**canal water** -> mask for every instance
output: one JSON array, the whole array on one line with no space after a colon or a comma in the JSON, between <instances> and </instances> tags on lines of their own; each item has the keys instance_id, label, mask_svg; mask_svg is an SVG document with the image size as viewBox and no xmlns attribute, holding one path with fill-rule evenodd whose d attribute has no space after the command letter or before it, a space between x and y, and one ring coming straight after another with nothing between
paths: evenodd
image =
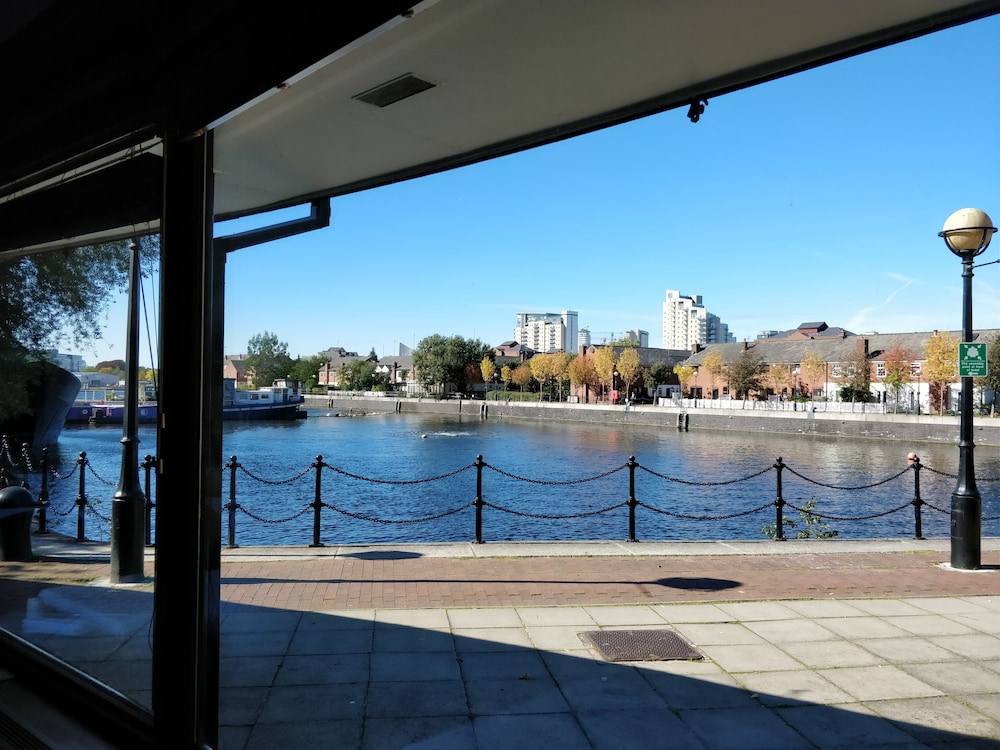
<instances>
[{"instance_id":1,"label":"canal water","mask_svg":"<svg viewBox=\"0 0 1000 750\"><path fill-rule=\"evenodd\" d=\"M481 534L484 541L621 540L629 536L630 456L634 456L635 532L637 540L766 539L764 525L774 523L779 456L786 467L781 473L783 500L799 509L814 500L821 531L836 530L840 538L914 537L914 472L907 469L907 454L914 450L921 459L922 532L927 538L950 535L949 506L959 454L956 445L813 436L573 423L392 414L338 418L311 411L308 419L284 423L224 423L224 457L237 456L235 542L240 546L312 543L317 456L322 456L320 541L325 544L466 541L476 536L477 456L483 456ZM81 451L86 451L87 538L108 539L111 498L119 477L121 427L66 427L53 457L60 477L70 474ZM983 536L1000 536L1000 448L983 445L976 450L976 471L983 500ZM52 483L50 525L64 533L75 534L79 471ZM139 456L156 453L154 430L140 426ZM784 516L796 525L784 529L791 538L807 528L798 511L786 506ZM229 469L223 475L222 503L229 501ZM223 543L228 539L228 513L223 513Z\"/></svg>"}]
</instances>

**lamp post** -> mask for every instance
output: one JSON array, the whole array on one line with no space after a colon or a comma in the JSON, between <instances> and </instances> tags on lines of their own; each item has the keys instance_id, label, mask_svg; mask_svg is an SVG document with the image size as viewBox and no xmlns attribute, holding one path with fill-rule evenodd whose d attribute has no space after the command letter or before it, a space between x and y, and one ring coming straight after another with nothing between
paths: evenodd
<instances>
[{"instance_id":1,"label":"lamp post","mask_svg":"<svg viewBox=\"0 0 1000 750\"><path fill-rule=\"evenodd\" d=\"M951 516L951 564L953 568L972 570L979 569L981 561L981 498L975 482L972 412L973 386L972 377L963 374L961 378L959 455L958 478L952 495ZM987 214L977 209L965 208L950 215L939 234L953 253L962 259L963 267L963 319L962 342L971 342L973 337L972 294L973 260L987 248L996 229Z\"/></svg>"}]
</instances>

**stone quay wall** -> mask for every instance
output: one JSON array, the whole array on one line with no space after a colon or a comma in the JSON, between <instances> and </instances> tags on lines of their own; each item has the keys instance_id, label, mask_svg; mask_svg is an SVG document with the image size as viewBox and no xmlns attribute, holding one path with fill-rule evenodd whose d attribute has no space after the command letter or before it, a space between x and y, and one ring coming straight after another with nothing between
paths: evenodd
<instances>
[{"instance_id":1,"label":"stone quay wall","mask_svg":"<svg viewBox=\"0 0 1000 750\"><path fill-rule=\"evenodd\" d=\"M757 410L680 408L675 406L582 404L420 398L331 393L327 396L307 395L305 407L308 411L346 416L376 413L425 413L489 419L540 419L616 425L631 424L690 430L722 430L746 432L775 432L787 434L811 434L844 437L958 443L959 417L953 416L823 412L820 405L815 412L806 404L804 410L791 412ZM974 422L973 439L976 445L1000 446L1000 418L977 417Z\"/></svg>"}]
</instances>

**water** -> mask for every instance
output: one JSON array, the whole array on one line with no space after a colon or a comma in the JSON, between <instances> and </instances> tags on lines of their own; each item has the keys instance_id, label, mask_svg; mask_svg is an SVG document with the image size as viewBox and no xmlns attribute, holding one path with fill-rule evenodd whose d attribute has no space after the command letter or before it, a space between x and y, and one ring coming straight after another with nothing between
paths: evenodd
<instances>
[{"instance_id":1,"label":"water","mask_svg":"<svg viewBox=\"0 0 1000 750\"><path fill-rule=\"evenodd\" d=\"M641 466L635 472L637 539L763 539L762 525L775 522L776 458L784 460L783 499L801 508L812 498L841 538L913 537L913 471L869 489L843 490L882 482L905 469L907 452L916 450L925 468L921 473L921 498L945 513L925 506L922 515L924 536L948 537L950 498L956 480L930 470L955 475L958 455L955 445L702 430L682 432L669 428L395 414L337 419L312 413L306 420L278 423L224 423L224 458L238 456L236 540L240 546L312 543L316 456L323 455L321 539L324 544L449 541L475 539L476 457L483 455L483 541L621 539L628 538L629 455ZM81 450L90 460L85 491L94 511L87 519L87 538L107 539L110 502L119 474L121 427L65 428L55 457L60 474L67 475ZM1000 536L998 488L1000 449L983 445L976 450L977 475L983 500L983 536ZM75 534L78 473L53 485L50 524L61 532ZM142 426L138 455L155 454L155 430ZM797 524L785 532L791 537L804 527L796 511L786 507L785 516ZM229 499L229 470L225 470L222 491L223 504ZM906 505L904 509L870 520L846 520L882 513ZM223 541L228 519L223 513Z\"/></svg>"}]
</instances>

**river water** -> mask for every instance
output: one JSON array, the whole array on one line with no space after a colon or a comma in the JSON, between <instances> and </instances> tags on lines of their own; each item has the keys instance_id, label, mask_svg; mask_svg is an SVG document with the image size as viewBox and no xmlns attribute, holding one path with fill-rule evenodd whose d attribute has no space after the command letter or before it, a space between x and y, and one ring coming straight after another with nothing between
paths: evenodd
<instances>
[{"instance_id":1,"label":"river water","mask_svg":"<svg viewBox=\"0 0 1000 750\"><path fill-rule=\"evenodd\" d=\"M671 428L405 414L337 418L311 412L307 419L284 423L224 423L224 457L237 456L235 541L241 546L312 543L317 456L322 455L320 540L325 544L454 541L475 540L476 458L482 454L482 540L622 540L629 535L629 457L635 455L636 538L640 540L764 539L763 525L774 522L778 456L783 459L782 496L787 503L802 508L810 500L840 538L914 537L914 471L907 471L907 453L917 452L924 467L920 473L923 534L929 537L948 537L950 501L959 450L952 444L701 430L684 432ZM80 452L86 451L87 538L108 539L110 504L119 476L121 427L66 427L53 457L60 476L69 475ZM1000 448L985 445L976 450L976 472L983 501L983 536L1000 536ZM52 483L50 523L59 532L75 534L79 472ZM154 429L140 426L139 457L156 452ZM805 528L799 513L786 506L784 514L796 524L784 531L789 538ZM223 472L222 503L229 499L229 470ZM227 538L228 514L223 513L223 543Z\"/></svg>"}]
</instances>

